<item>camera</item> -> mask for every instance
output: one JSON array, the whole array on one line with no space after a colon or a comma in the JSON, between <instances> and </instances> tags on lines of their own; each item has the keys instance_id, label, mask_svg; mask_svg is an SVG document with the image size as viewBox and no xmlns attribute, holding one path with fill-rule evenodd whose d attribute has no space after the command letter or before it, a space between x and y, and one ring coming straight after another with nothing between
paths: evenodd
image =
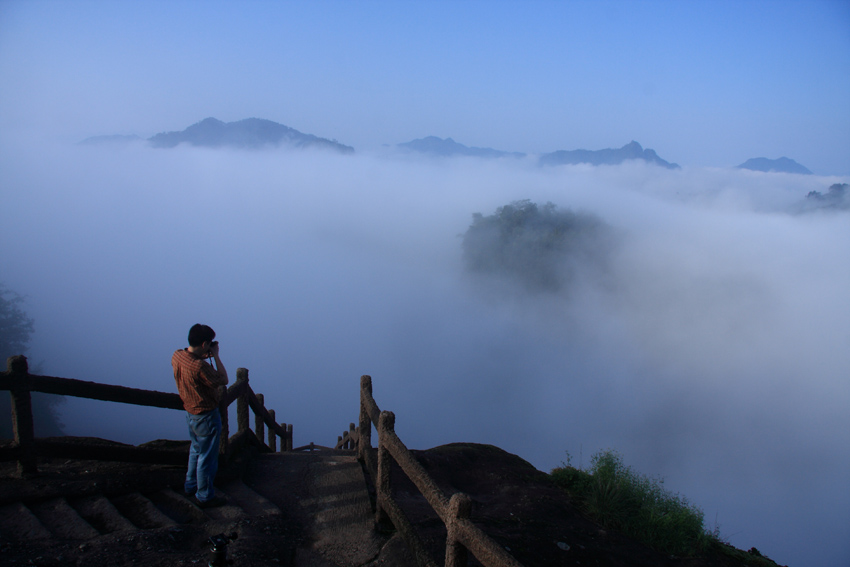
<instances>
[{"instance_id":1,"label":"camera","mask_svg":"<svg viewBox=\"0 0 850 567\"><path fill-rule=\"evenodd\" d=\"M211 341L210 345L203 356L210 359L213 358L214 354L218 347L218 341Z\"/></svg>"},{"instance_id":2,"label":"camera","mask_svg":"<svg viewBox=\"0 0 850 567\"><path fill-rule=\"evenodd\" d=\"M210 537L208 541L211 545L208 567L227 567L232 561L227 560L227 546L228 542L238 539L238 535L235 531L230 534L221 533Z\"/></svg>"}]
</instances>

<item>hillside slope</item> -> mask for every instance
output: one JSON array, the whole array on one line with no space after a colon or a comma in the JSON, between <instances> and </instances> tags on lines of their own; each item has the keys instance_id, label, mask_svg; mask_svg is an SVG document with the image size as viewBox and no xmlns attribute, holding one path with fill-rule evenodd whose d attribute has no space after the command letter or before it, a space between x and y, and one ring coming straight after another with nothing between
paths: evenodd
<instances>
[{"instance_id":1,"label":"hillside slope","mask_svg":"<svg viewBox=\"0 0 850 567\"><path fill-rule=\"evenodd\" d=\"M602 565L612 567L668 566L673 567L728 567L739 566L768 567L777 565L772 561L723 545L711 551L704 557L676 558L655 551L614 531L604 529L581 513L571 502L569 496L554 484L550 477L519 457L494 446L462 443L456 443L413 453L445 493L464 492L474 500L472 520L486 533L509 550L512 555L526 567L546 567L584 565ZM445 530L418 491L397 472L393 482L397 497L430 548L435 558L444 552Z\"/></svg>"}]
</instances>

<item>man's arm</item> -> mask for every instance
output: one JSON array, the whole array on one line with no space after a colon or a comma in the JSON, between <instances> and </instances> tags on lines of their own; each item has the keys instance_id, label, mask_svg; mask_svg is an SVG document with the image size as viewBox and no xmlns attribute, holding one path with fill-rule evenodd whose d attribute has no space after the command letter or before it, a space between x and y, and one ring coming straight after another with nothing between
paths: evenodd
<instances>
[{"instance_id":1,"label":"man's arm","mask_svg":"<svg viewBox=\"0 0 850 567\"><path fill-rule=\"evenodd\" d=\"M217 341L212 344L210 348L210 352L214 358L218 374L218 381L217 385L227 385L229 380L228 379L228 375L226 369L221 361L219 357L219 344Z\"/></svg>"}]
</instances>

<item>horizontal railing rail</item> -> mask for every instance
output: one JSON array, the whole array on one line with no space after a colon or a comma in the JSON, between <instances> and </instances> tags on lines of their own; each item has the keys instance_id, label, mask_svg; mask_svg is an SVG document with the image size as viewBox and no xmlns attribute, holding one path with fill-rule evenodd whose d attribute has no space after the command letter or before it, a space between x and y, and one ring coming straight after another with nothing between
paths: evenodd
<instances>
[{"instance_id":1,"label":"horizontal railing rail","mask_svg":"<svg viewBox=\"0 0 850 567\"><path fill-rule=\"evenodd\" d=\"M183 405L178 394L139 389L116 385L112 385L67 378L27 374L6 373L0 373L0 390L9 390L32 391L44 393L145 406L169 409L183 409Z\"/></svg>"},{"instance_id":2,"label":"horizontal railing rail","mask_svg":"<svg viewBox=\"0 0 850 567\"><path fill-rule=\"evenodd\" d=\"M38 456L150 463L177 464L186 463L187 451L180 451L115 444L88 443L77 440L72 443L63 442L61 438L37 439L34 435L31 392L38 392L183 411L183 404L178 394L132 388L73 379L29 374L26 357L19 355L7 359L7 371L0 373L0 390L9 390L11 399L13 442L0 448L0 461L17 461L19 475L32 475L37 473L37 460ZM221 454L227 462L245 446L254 445L276 453L278 436L281 451L292 451L292 424L277 423L274 410L265 409L263 395L254 393L249 384L247 368L238 368L236 381L230 388L220 387L220 411L222 419ZM228 408L233 402L237 402L237 433L231 437L229 433ZM250 430L249 411L255 414L254 431ZM269 436L264 440L266 428Z\"/></svg>"},{"instance_id":3,"label":"horizontal railing rail","mask_svg":"<svg viewBox=\"0 0 850 567\"><path fill-rule=\"evenodd\" d=\"M372 382L370 376L365 375L361 377L360 398L360 423L358 428L348 436L349 440L356 443L358 459L363 462L375 483L376 501L376 521L380 523L389 520L405 540L421 567L438 567L436 563L428 553L423 543L397 502L393 499L390 478L391 459L395 461L404 473L414 484L447 528L445 567L459 567L467 565L470 551L484 567L523 567L518 561L470 520L471 500L468 495L458 492L449 497L442 491L395 433L395 416L392 412L380 410L372 395ZM377 461L371 443L372 425L376 425L378 434Z\"/></svg>"}]
</instances>

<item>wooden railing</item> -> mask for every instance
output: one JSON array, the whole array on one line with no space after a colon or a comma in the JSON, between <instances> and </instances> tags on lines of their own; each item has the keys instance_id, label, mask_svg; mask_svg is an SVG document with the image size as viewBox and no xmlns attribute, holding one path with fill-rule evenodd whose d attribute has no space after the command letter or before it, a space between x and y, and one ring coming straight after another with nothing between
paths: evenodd
<instances>
[{"instance_id":1,"label":"wooden railing","mask_svg":"<svg viewBox=\"0 0 850 567\"><path fill-rule=\"evenodd\" d=\"M437 563L428 554L420 538L399 506L393 498L390 481L390 459L394 460L405 474L415 485L445 525L447 532L445 567L459 567L467 565L468 550L486 567L523 567L520 563L502 547L470 521L471 499L463 493L456 493L449 497L440 489L406 447L394 431L395 417L392 412L380 410L373 397L371 377L364 374L361 378L360 395L360 425L356 430L347 432L341 438L337 446L356 444L358 459L364 463L376 485L376 521L380 523L389 519L405 540L421 567L437 567ZM377 462L371 443L372 424L377 426L378 437Z\"/></svg>"},{"instance_id":2,"label":"wooden railing","mask_svg":"<svg viewBox=\"0 0 850 567\"><path fill-rule=\"evenodd\" d=\"M220 387L221 392L220 410L222 421L222 435L220 452L229 458L243 438L253 433L253 437L268 447L273 452L277 451L276 437L280 437L280 452L291 451L293 447L293 429L292 424L278 424L275 420L275 411L265 408L263 395L254 393L249 384L248 369L238 367L236 382L225 390L224 386ZM227 408L235 400L237 404L237 432L233 437L229 437L229 422ZM254 431L250 431L249 409L255 414ZM267 446L263 439L266 425L268 429L268 441Z\"/></svg>"},{"instance_id":3,"label":"wooden railing","mask_svg":"<svg viewBox=\"0 0 850 567\"><path fill-rule=\"evenodd\" d=\"M32 475L37 473L37 460L38 456L149 463L182 464L186 462L186 453L142 447L107 445L92 443L66 443L56 439L35 439L31 398L31 391L169 409L184 410L179 395L71 379L29 374L26 357L18 355L8 358L6 372L0 373L0 390L9 390L11 399L13 441L10 446L0 448L0 461L17 461L19 475ZM263 395L254 393L249 384L247 369L238 368L236 381L230 388L220 387L222 428L220 453L226 463L242 448L249 444L262 446L273 452L277 450L276 438L280 436L280 451L292 450L292 424L278 424L275 420L275 412L264 407ZM237 433L230 438L228 420L228 405L237 402ZM254 432L250 430L249 409L255 413ZM263 441L268 426L268 442Z\"/></svg>"},{"instance_id":4,"label":"wooden railing","mask_svg":"<svg viewBox=\"0 0 850 567\"><path fill-rule=\"evenodd\" d=\"M358 434L354 423L350 423L348 431L344 431L342 435L338 437L338 442L334 448L344 450L357 450L357 439Z\"/></svg>"}]
</instances>

